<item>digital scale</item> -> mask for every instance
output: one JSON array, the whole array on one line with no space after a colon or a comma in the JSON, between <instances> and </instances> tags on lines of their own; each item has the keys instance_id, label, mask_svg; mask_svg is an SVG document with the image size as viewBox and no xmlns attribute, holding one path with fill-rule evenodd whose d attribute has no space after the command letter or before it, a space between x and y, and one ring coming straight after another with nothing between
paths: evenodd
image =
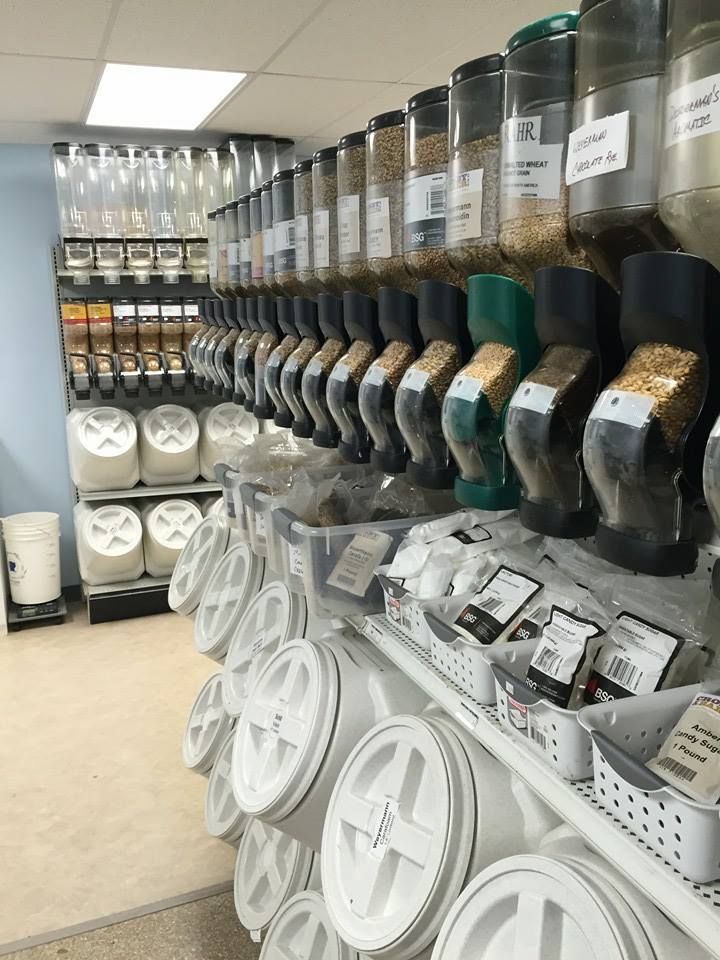
<instances>
[{"instance_id":1,"label":"digital scale","mask_svg":"<svg viewBox=\"0 0 720 960\"><path fill-rule=\"evenodd\" d=\"M67 614L67 607L65 599L61 594L59 598L39 604L31 604L21 605L10 602L8 612L8 626L10 630L19 630L26 626L33 626L56 623L63 621Z\"/></svg>"}]
</instances>

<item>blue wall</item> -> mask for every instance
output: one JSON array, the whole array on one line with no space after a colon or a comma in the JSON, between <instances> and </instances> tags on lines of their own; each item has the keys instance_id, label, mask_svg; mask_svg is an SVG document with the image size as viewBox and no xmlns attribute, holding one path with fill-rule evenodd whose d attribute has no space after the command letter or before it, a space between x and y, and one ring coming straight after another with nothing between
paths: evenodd
<instances>
[{"instance_id":1,"label":"blue wall","mask_svg":"<svg viewBox=\"0 0 720 960\"><path fill-rule=\"evenodd\" d=\"M0 515L36 510L55 511L61 516L61 550L63 586L79 583L72 523L73 491L69 475L65 437L65 405L57 311L50 250L57 237L56 197L48 145L0 145Z\"/></svg>"}]
</instances>

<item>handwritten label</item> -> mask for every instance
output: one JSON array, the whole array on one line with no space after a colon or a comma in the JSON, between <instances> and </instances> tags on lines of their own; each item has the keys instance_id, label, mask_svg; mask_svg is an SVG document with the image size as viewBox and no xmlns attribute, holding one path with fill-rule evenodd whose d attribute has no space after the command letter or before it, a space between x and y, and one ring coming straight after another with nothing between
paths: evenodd
<instances>
[{"instance_id":1,"label":"handwritten label","mask_svg":"<svg viewBox=\"0 0 720 960\"><path fill-rule=\"evenodd\" d=\"M571 133L569 137L566 167L566 181L568 185L626 168L629 154L629 110L587 122Z\"/></svg>"},{"instance_id":2,"label":"handwritten label","mask_svg":"<svg viewBox=\"0 0 720 960\"><path fill-rule=\"evenodd\" d=\"M715 74L687 84L669 92L666 99L666 111L665 148L686 140L720 131L720 74Z\"/></svg>"}]
</instances>

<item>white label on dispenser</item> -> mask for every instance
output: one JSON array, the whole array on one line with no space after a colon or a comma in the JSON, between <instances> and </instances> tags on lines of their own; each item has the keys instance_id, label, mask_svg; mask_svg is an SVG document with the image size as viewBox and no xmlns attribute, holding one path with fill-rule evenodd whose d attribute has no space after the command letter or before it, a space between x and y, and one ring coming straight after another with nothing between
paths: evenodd
<instances>
[{"instance_id":1,"label":"white label on dispenser","mask_svg":"<svg viewBox=\"0 0 720 960\"><path fill-rule=\"evenodd\" d=\"M556 388L537 383L526 383L521 384L514 394L510 402L510 408L519 408L545 415L553 405L557 392Z\"/></svg>"},{"instance_id":2,"label":"white label on dispenser","mask_svg":"<svg viewBox=\"0 0 720 960\"><path fill-rule=\"evenodd\" d=\"M405 181L404 212L404 220L406 224L433 219L440 219L445 217L446 207L446 182L447 176L445 172L419 176Z\"/></svg>"},{"instance_id":3,"label":"white label on dispenser","mask_svg":"<svg viewBox=\"0 0 720 960\"><path fill-rule=\"evenodd\" d=\"M240 243L237 241L231 241L227 243L228 269L239 266L240 260Z\"/></svg>"},{"instance_id":4,"label":"white label on dispenser","mask_svg":"<svg viewBox=\"0 0 720 960\"><path fill-rule=\"evenodd\" d=\"M179 304L161 304L160 307L161 317L182 317L182 306Z\"/></svg>"},{"instance_id":5,"label":"white label on dispenser","mask_svg":"<svg viewBox=\"0 0 720 960\"><path fill-rule=\"evenodd\" d=\"M608 389L603 392L593 407L589 416L589 420L603 419L625 424L633 427L642 428L651 416L655 401L653 397L627 391Z\"/></svg>"},{"instance_id":6,"label":"white label on dispenser","mask_svg":"<svg viewBox=\"0 0 720 960\"><path fill-rule=\"evenodd\" d=\"M666 97L666 124L664 146L668 147L689 139L720 131L720 74L714 74L682 86L668 93Z\"/></svg>"},{"instance_id":7,"label":"white label on dispenser","mask_svg":"<svg viewBox=\"0 0 720 960\"><path fill-rule=\"evenodd\" d=\"M454 172L452 162L449 169L447 185L446 238L448 244L466 239L479 238L482 234L482 211L484 168L458 172Z\"/></svg>"},{"instance_id":8,"label":"white label on dispenser","mask_svg":"<svg viewBox=\"0 0 720 960\"><path fill-rule=\"evenodd\" d=\"M501 188L503 196L514 198L541 199L557 200L560 196L563 144L540 144L542 115L527 117L513 117L504 122L501 129L503 145L502 153Z\"/></svg>"},{"instance_id":9,"label":"white label on dispenser","mask_svg":"<svg viewBox=\"0 0 720 960\"><path fill-rule=\"evenodd\" d=\"M360 597L364 596L372 580L375 569L382 561L392 541L392 537L380 531L368 531L355 535L351 541L345 548L327 581L327 585Z\"/></svg>"},{"instance_id":10,"label":"white label on dispenser","mask_svg":"<svg viewBox=\"0 0 720 960\"><path fill-rule=\"evenodd\" d=\"M159 313L159 308L157 304L138 304L137 308L138 316L146 317L151 316L156 317Z\"/></svg>"},{"instance_id":11,"label":"white label on dispenser","mask_svg":"<svg viewBox=\"0 0 720 960\"><path fill-rule=\"evenodd\" d=\"M310 267L309 232L308 215L304 214L295 217L295 235L296 269L299 271L308 271Z\"/></svg>"},{"instance_id":12,"label":"white label on dispenser","mask_svg":"<svg viewBox=\"0 0 720 960\"><path fill-rule=\"evenodd\" d=\"M263 230L263 258L272 257L274 252L274 231L272 227L270 227Z\"/></svg>"},{"instance_id":13,"label":"white label on dispenser","mask_svg":"<svg viewBox=\"0 0 720 960\"><path fill-rule=\"evenodd\" d=\"M288 551L289 570L291 575L302 578L304 575L304 568L302 548L300 545L287 543Z\"/></svg>"},{"instance_id":14,"label":"white label on dispenser","mask_svg":"<svg viewBox=\"0 0 720 960\"><path fill-rule=\"evenodd\" d=\"M568 185L601 175L625 169L628 163L629 147L629 111L622 112L588 122L575 130L569 135L566 165L566 181Z\"/></svg>"},{"instance_id":15,"label":"white label on dispenser","mask_svg":"<svg viewBox=\"0 0 720 960\"><path fill-rule=\"evenodd\" d=\"M295 219L279 221L274 222L274 251L277 252L295 249Z\"/></svg>"},{"instance_id":16,"label":"white label on dispenser","mask_svg":"<svg viewBox=\"0 0 720 960\"><path fill-rule=\"evenodd\" d=\"M329 210L323 209L314 211L313 218L313 232L314 268L328 268L330 264L329 253L330 248L329 237Z\"/></svg>"},{"instance_id":17,"label":"white label on dispenser","mask_svg":"<svg viewBox=\"0 0 720 960\"><path fill-rule=\"evenodd\" d=\"M360 203L360 195L345 195L338 198L338 239L339 255L344 256L350 256L360 253L360 219L359 215Z\"/></svg>"},{"instance_id":18,"label":"white label on dispenser","mask_svg":"<svg viewBox=\"0 0 720 960\"><path fill-rule=\"evenodd\" d=\"M370 366L364 378L364 382L367 384L380 387L384 384L387 378L387 371L382 367L375 363Z\"/></svg>"},{"instance_id":19,"label":"white label on dispenser","mask_svg":"<svg viewBox=\"0 0 720 960\"><path fill-rule=\"evenodd\" d=\"M114 302L112 309L114 317L136 317L136 308L135 303L125 304ZM167 309L163 307L163 313Z\"/></svg>"},{"instance_id":20,"label":"white label on dispenser","mask_svg":"<svg viewBox=\"0 0 720 960\"><path fill-rule=\"evenodd\" d=\"M427 371L410 368L405 373L401 381L400 387L420 392L424 389L427 384L429 379L429 375Z\"/></svg>"},{"instance_id":21,"label":"white label on dispenser","mask_svg":"<svg viewBox=\"0 0 720 960\"><path fill-rule=\"evenodd\" d=\"M483 382L473 377L469 377L463 374L458 374L452 382L447 394L450 398L474 402L480 397L483 392Z\"/></svg>"},{"instance_id":22,"label":"white label on dispenser","mask_svg":"<svg viewBox=\"0 0 720 960\"><path fill-rule=\"evenodd\" d=\"M251 240L248 236L239 240L239 257L241 263L247 263L251 262Z\"/></svg>"},{"instance_id":23,"label":"white label on dispenser","mask_svg":"<svg viewBox=\"0 0 720 960\"><path fill-rule=\"evenodd\" d=\"M399 802L388 798L380 810L372 829L369 852L372 857L379 860L383 860L388 850L392 831L399 808Z\"/></svg>"},{"instance_id":24,"label":"white label on dispenser","mask_svg":"<svg viewBox=\"0 0 720 960\"><path fill-rule=\"evenodd\" d=\"M392 254L390 228L390 210L388 197L381 197L373 199L368 199L366 205L366 241L368 258L389 258Z\"/></svg>"}]
</instances>

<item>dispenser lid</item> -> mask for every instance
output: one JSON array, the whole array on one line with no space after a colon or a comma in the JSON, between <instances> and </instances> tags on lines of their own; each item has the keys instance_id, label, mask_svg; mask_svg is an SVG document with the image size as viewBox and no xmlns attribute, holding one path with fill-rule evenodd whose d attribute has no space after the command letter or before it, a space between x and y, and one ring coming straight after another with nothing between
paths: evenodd
<instances>
[{"instance_id":1,"label":"dispenser lid","mask_svg":"<svg viewBox=\"0 0 720 960\"><path fill-rule=\"evenodd\" d=\"M312 169L313 159L308 157L308 159L302 160L296 163L294 167L294 172L295 176L311 172Z\"/></svg>"},{"instance_id":2,"label":"dispenser lid","mask_svg":"<svg viewBox=\"0 0 720 960\"><path fill-rule=\"evenodd\" d=\"M134 509L118 504L109 504L94 510L85 520L83 529L85 538L90 548L97 554L107 557L124 557L136 549L142 540L142 523Z\"/></svg>"},{"instance_id":3,"label":"dispenser lid","mask_svg":"<svg viewBox=\"0 0 720 960\"><path fill-rule=\"evenodd\" d=\"M445 84L420 91L407 101L405 109L405 113L409 113L415 109L437 103L447 102L448 98L448 88Z\"/></svg>"},{"instance_id":4,"label":"dispenser lid","mask_svg":"<svg viewBox=\"0 0 720 960\"><path fill-rule=\"evenodd\" d=\"M253 553L247 544L241 543L229 550L216 566L203 593L194 623L194 640L196 648L201 654L215 657L224 655L234 631L248 604L260 588L264 571L264 561Z\"/></svg>"},{"instance_id":5,"label":"dispenser lid","mask_svg":"<svg viewBox=\"0 0 720 960\"><path fill-rule=\"evenodd\" d=\"M224 402L210 409L203 421L203 432L206 438L213 444L244 444L251 443L254 436L258 431L258 424L254 417L248 416L244 410L232 402Z\"/></svg>"},{"instance_id":6,"label":"dispenser lid","mask_svg":"<svg viewBox=\"0 0 720 960\"><path fill-rule=\"evenodd\" d=\"M93 409L83 413L77 429L77 436L82 447L95 457L108 458L122 457L133 449L137 442L137 425L131 414L124 410L110 407Z\"/></svg>"},{"instance_id":7,"label":"dispenser lid","mask_svg":"<svg viewBox=\"0 0 720 960\"><path fill-rule=\"evenodd\" d=\"M378 307L377 302L374 298L358 292L344 292L343 297L343 314L345 329L350 341L362 340L372 343L377 353L381 351L384 343L380 330L378 320Z\"/></svg>"},{"instance_id":8,"label":"dispenser lid","mask_svg":"<svg viewBox=\"0 0 720 960\"><path fill-rule=\"evenodd\" d=\"M255 332L261 332L262 329L258 319L258 297L246 298L246 321L249 329Z\"/></svg>"},{"instance_id":9,"label":"dispenser lid","mask_svg":"<svg viewBox=\"0 0 720 960\"><path fill-rule=\"evenodd\" d=\"M340 138L337 145L338 151L342 151L351 147L364 145L366 140L366 130L362 130L353 132L345 135Z\"/></svg>"},{"instance_id":10,"label":"dispenser lid","mask_svg":"<svg viewBox=\"0 0 720 960\"><path fill-rule=\"evenodd\" d=\"M283 906L273 921L262 949L261 960L286 960L291 957L295 960L358 960L357 953L340 939L332 924L322 895L313 891L308 891L296 895Z\"/></svg>"},{"instance_id":11,"label":"dispenser lid","mask_svg":"<svg viewBox=\"0 0 720 960\"><path fill-rule=\"evenodd\" d=\"M341 937L362 952L390 951L401 960L416 956L434 937L441 918L460 892L468 866L476 827L471 773L468 759L455 735L443 723L427 718L401 716L382 721L360 740L339 773L326 817L323 837L321 870L329 914Z\"/></svg>"},{"instance_id":12,"label":"dispenser lid","mask_svg":"<svg viewBox=\"0 0 720 960\"><path fill-rule=\"evenodd\" d=\"M576 10L568 12L553 14L526 25L511 36L507 43L505 54L506 57L523 45L552 35L576 30L579 14Z\"/></svg>"},{"instance_id":13,"label":"dispenser lid","mask_svg":"<svg viewBox=\"0 0 720 960\"><path fill-rule=\"evenodd\" d=\"M422 350L422 338L419 330L417 318L417 298L411 294L394 287L381 287L378 292L378 314L380 330L386 342L399 341L411 344L417 356Z\"/></svg>"},{"instance_id":14,"label":"dispenser lid","mask_svg":"<svg viewBox=\"0 0 720 960\"><path fill-rule=\"evenodd\" d=\"M370 119L367 124L367 134L387 127L404 125L405 119L405 112L403 108L397 110L389 111L376 116Z\"/></svg>"},{"instance_id":15,"label":"dispenser lid","mask_svg":"<svg viewBox=\"0 0 720 960\"><path fill-rule=\"evenodd\" d=\"M277 319L280 330L284 336L297 336L297 331L294 321L294 307L293 302L290 298L281 297L276 300Z\"/></svg>"},{"instance_id":16,"label":"dispenser lid","mask_svg":"<svg viewBox=\"0 0 720 960\"><path fill-rule=\"evenodd\" d=\"M317 303L313 300L303 297L293 297L293 309L294 321L298 334L302 337L309 337L321 342L322 336L319 324Z\"/></svg>"},{"instance_id":17,"label":"dispenser lid","mask_svg":"<svg viewBox=\"0 0 720 960\"><path fill-rule=\"evenodd\" d=\"M521 378L535 366L539 358L540 348L535 330L533 298L520 283L505 277L484 274L468 278L468 325L473 344L477 347L488 341L500 343L515 349L518 355L518 373Z\"/></svg>"},{"instance_id":18,"label":"dispenser lid","mask_svg":"<svg viewBox=\"0 0 720 960\"><path fill-rule=\"evenodd\" d=\"M242 925L251 931L262 931L269 926L282 906L287 900L305 889L310 877L315 856L311 850L291 837L256 819L251 819L240 842L236 861L234 879L234 895L236 912Z\"/></svg>"},{"instance_id":19,"label":"dispenser lid","mask_svg":"<svg viewBox=\"0 0 720 960\"><path fill-rule=\"evenodd\" d=\"M241 715L248 693L258 673L273 653L290 639L303 635L307 618L307 605L304 597L290 592L287 586L278 580L266 586L249 605L239 622L231 641L224 667L223 700L227 710L233 717Z\"/></svg>"},{"instance_id":20,"label":"dispenser lid","mask_svg":"<svg viewBox=\"0 0 720 960\"><path fill-rule=\"evenodd\" d=\"M466 80L477 77L498 72L502 70L504 61L504 56L501 52L484 56L465 63L456 68L451 75L448 84L450 89Z\"/></svg>"},{"instance_id":21,"label":"dispenser lid","mask_svg":"<svg viewBox=\"0 0 720 960\"><path fill-rule=\"evenodd\" d=\"M222 675L218 672L208 679L202 687L191 709L187 723L183 740L183 759L186 767L203 772L210 768L221 746L228 736L234 724L233 719L226 714L222 702Z\"/></svg>"},{"instance_id":22,"label":"dispenser lid","mask_svg":"<svg viewBox=\"0 0 720 960\"><path fill-rule=\"evenodd\" d=\"M141 423L141 433L144 439L155 447L167 453L183 453L195 446L198 442L199 436L199 428L197 418L192 411L176 405L166 404L148 411Z\"/></svg>"},{"instance_id":23,"label":"dispenser lid","mask_svg":"<svg viewBox=\"0 0 720 960\"><path fill-rule=\"evenodd\" d=\"M300 804L313 782L323 761L335 722L339 689L338 667L330 647L304 639L296 639L280 648L267 662L249 692L239 724L233 757L235 793L243 810L271 822L281 822Z\"/></svg>"},{"instance_id":24,"label":"dispenser lid","mask_svg":"<svg viewBox=\"0 0 720 960\"><path fill-rule=\"evenodd\" d=\"M230 535L230 528L227 518L223 515L213 515L206 518L196 529L190 538L177 561L172 576L168 596L168 601L171 608L182 615L189 615L199 603L209 575L224 554Z\"/></svg>"},{"instance_id":25,"label":"dispenser lid","mask_svg":"<svg viewBox=\"0 0 720 960\"><path fill-rule=\"evenodd\" d=\"M258 304L258 321L263 332L271 333L277 336L279 333L276 304L276 298L269 296L261 296L257 298Z\"/></svg>"},{"instance_id":26,"label":"dispenser lid","mask_svg":"<svg viewBox=\"0 0 720 960\"><path fill-rule=\"evenodd\" d=\"M330 147L323 148L315 152L312 159L314 164L337 159L337 146L328 146Z\"/></svg>"},{"instance_id":27,"label":"dispenser lid","mask_svg":"<svg viewBox=\"0 0 720 960\"><path fill-rule=\"evenodd\" d=\"M280 183L284 181L294 180L295 171L293 167L288 169L280 170L275 173L272 179L272 183Z\"/></svg>"},{"instance_id":28,"label":"dispenser lid","mask_svg":"<svg viewBox=\"0 0 720 960\"><path fill-rule=\"evenodd\" d=\"M463 361L468 360L472 352L472 345L466 321L467 299L463 291L453 284L436 280L425 280L417 284L418 323L424 342L428 343L432 340L443 340L457 345Z\"/></svg>"},{"instance_id":29,"label":"dispenser lid","mask_svg":"<svg viewBox=\"0 0 720 960\"><path fill-rule=\"evenodd\" d=\"M145 519L146 531L156 542L169 549L179 551L183 549L194 531L203 520L202 514L198 506L189 500L179 499L164 500L153 507Z\"/></svg>"},{"instance_id":30,"label":"dispenser lid","mask_svg":"<svg viewBox=\"0 0 720 960\"><path fill-rule=\"evenodd\" d=\"M339 339L348 346L349 342L343 319L343 300L330 294L321 294L317 296L318 312L318 318L320 329L326 339Z\"/></svg>"},{"instance_id":31,"label":"dispenser lid","mask_svg":"<svg viewBox=\"0 0 720 960\"><path fill-rule=\"evenodd\" d=\"M548 857L521 855L502 860L487 868L470 883L446 918L436 942L433 956L449 960L458 960L470 956L479 960L522 960L536 953L541 943L543 956L566 960L653 960L656 956L634 915L618 893L614 898L611 888L593 883L568 864Z\"/></svg>"},{"instance_id":32,"label":"dispenser lid","mask_svg":"<svg viewBox=\"0 0 720 960\"><path fill-rule=\"evenodd\" d=\"M205 801L205 824L210 835L222 839L234 840L241 835L248 821L247 817L239 807L233 793L231 773L232 769L232 753L234 732L231 732L225 740L213 765L209 778Z\"/></svg>"}]
</instances>

